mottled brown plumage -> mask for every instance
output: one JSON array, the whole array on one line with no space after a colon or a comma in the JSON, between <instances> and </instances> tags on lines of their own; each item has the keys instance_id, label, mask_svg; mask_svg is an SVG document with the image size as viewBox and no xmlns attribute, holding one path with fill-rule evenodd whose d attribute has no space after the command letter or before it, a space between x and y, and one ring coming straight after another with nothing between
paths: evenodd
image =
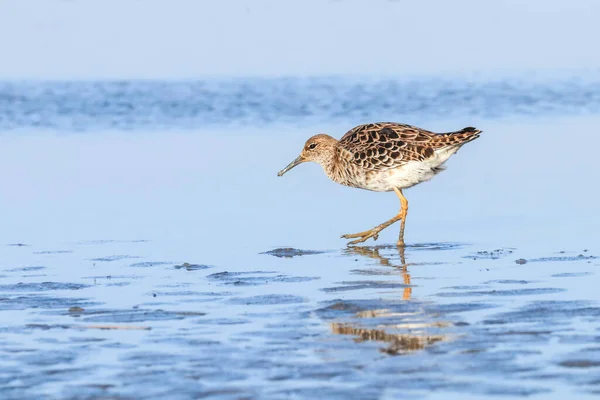
<instances>
[{"instance_id":1,"label":"mottled brown plumage","mask_svg":"<svg viewBox=\"0 0 600 400\"><path fill-rule=\"evenodd\" d=\"M398 245L404 245L403 236L405 220L408 204L402 193L402 189L407 188L428 180L444 169L443 164L463 145L479 137L480 130L470 127L454 132L437 134L411 125L387 122L359 125L350 130L338 141L332 137L324 134L316 135L308 139L300 155L277 175L280 176L302 162L313 161L321 164L325 172L332 180L343 185L375 191L395 191L401 200L402 208L397 216L371 230L355 234L342 236L348 238L361 238L348 244L360 243L370 237L376 239L380 230L401 219L402 223Z\"/></svg>"},{"instance_id":2,"label":"mottled brown plumage","mask_svg":"<svg viewBox=\"0 0 600 400\"><path fill-rule=\"evenodd\" d=\"M353 161L366 170L378 170L398 167L410 161L417 161L421 162L434 156L436 150L463 144L475 139L479 136L480 131L474 128L469 127L457 132L438 134L409 125L388 122L361 125L354 128L345 134L338 142L339 147L353 154Z\"/></svg>"}]
</instances>

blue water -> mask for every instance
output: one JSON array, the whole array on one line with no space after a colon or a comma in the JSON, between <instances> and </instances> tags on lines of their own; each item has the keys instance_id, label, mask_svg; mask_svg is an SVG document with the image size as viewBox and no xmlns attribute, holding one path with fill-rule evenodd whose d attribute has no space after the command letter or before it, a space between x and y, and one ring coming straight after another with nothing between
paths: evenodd
<instances>
[{"instance_id":1,"label":"blue water","mask_svg":"<svg viewBox=\"0 0 600 400\"><path fill-rule=\"evenodd\" d=\"M537 78L531 74L501 78L430 77L410 78L309 77L175 81L0 81L0 132L31 128L62 131L135 130L190 130L212 126L312 125L322 123L342 123L354 125L370 120L421 121L470 117L485 119L525 117L590 115L600 113L600 74L571 72L561 76Z\"/></svg>"},{"instance_id":2,"label":"blue water","mask_svg":"<svg viewBox=\"0 0 600 400\"><path fill-rule=\"evenodd\" d=\"M516 76L501 78L286 78L178 81L0 82L0 181L3 185L0 220L0 398L145 399L332 398L348 399L403 398L458 399L491 396L561 399L574 393L581 398L595 398L599 392L600 352L598 346L600 303L597 287L599 262L597 200L600 171L590 150L600 145L600 75L571 73L555 77ZM394 247L399 228L394 225L364 247L348 249L339 234L365 230L391 217L399 210L396 196L341 187L328 180L317 165L304 164L279 179L275 173L299 154L306 137L323 130L338 137L354 125L376 120L407 122L442 132L473 124L485 132L448 161L448 169L433 180L405 192L410 204L405 237L409 246L404 254Z\"/></svg>"}]
</instances>

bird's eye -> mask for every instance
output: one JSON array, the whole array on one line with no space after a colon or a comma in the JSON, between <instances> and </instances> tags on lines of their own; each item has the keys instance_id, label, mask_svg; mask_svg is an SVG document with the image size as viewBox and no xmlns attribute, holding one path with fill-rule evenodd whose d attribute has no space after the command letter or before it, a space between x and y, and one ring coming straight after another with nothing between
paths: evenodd
<instances>
[{"instance_id":1,"label":"bird's eye","mask_svg":"<svg viewBox=\"0 0 600 400\"><path fill-rule=\"evenodd\" d=\"M313 143L309 145L308 148L309 149L311 150L315 148L317 145L316 143Z\"/></svg>"}]
</instances>

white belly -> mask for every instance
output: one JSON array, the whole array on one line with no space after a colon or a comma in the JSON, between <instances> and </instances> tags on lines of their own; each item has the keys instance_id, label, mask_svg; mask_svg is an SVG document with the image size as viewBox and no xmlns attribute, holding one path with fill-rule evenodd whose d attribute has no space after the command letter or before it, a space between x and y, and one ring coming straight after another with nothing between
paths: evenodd
<instances>
[{"instance_id":1,"label":"white belly","mask_svg":"<svg viewBox=\"0 0 600 400\"><path fill-rule=\"evenodd\" d=\"M435 156L423 162L411 161L397 168L378 172L369 176L361 186L365 189L375 191L391 191L395 188L401 189L411 187L425 181L429 180L444 169L443 164L448 158L456 152L459 148L449 149L436 152Z\"/></svg>"}]
</instances>

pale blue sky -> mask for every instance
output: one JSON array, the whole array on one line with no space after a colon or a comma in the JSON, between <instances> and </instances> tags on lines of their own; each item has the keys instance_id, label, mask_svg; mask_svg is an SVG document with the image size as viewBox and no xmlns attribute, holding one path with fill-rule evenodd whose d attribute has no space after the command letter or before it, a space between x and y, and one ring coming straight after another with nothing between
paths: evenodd
<instances>
[{"instance_id":1,"label":"pale blue sky","mask_svg":"<svg viewBox=\"0 0 600 400\"><path fill-rule=\"evenodd\" d=\"M0 78L93 78L104 77L179 78L224 75L393 74L459 72L508 72L529 69L587 69L600 67L600 58L596 43L600 35L600 0L499 0L495 1L465 0L382 1L346 0L331 1L231 0L209 1L187 0L0 0Z\"/></svg>"}]
</instances>

